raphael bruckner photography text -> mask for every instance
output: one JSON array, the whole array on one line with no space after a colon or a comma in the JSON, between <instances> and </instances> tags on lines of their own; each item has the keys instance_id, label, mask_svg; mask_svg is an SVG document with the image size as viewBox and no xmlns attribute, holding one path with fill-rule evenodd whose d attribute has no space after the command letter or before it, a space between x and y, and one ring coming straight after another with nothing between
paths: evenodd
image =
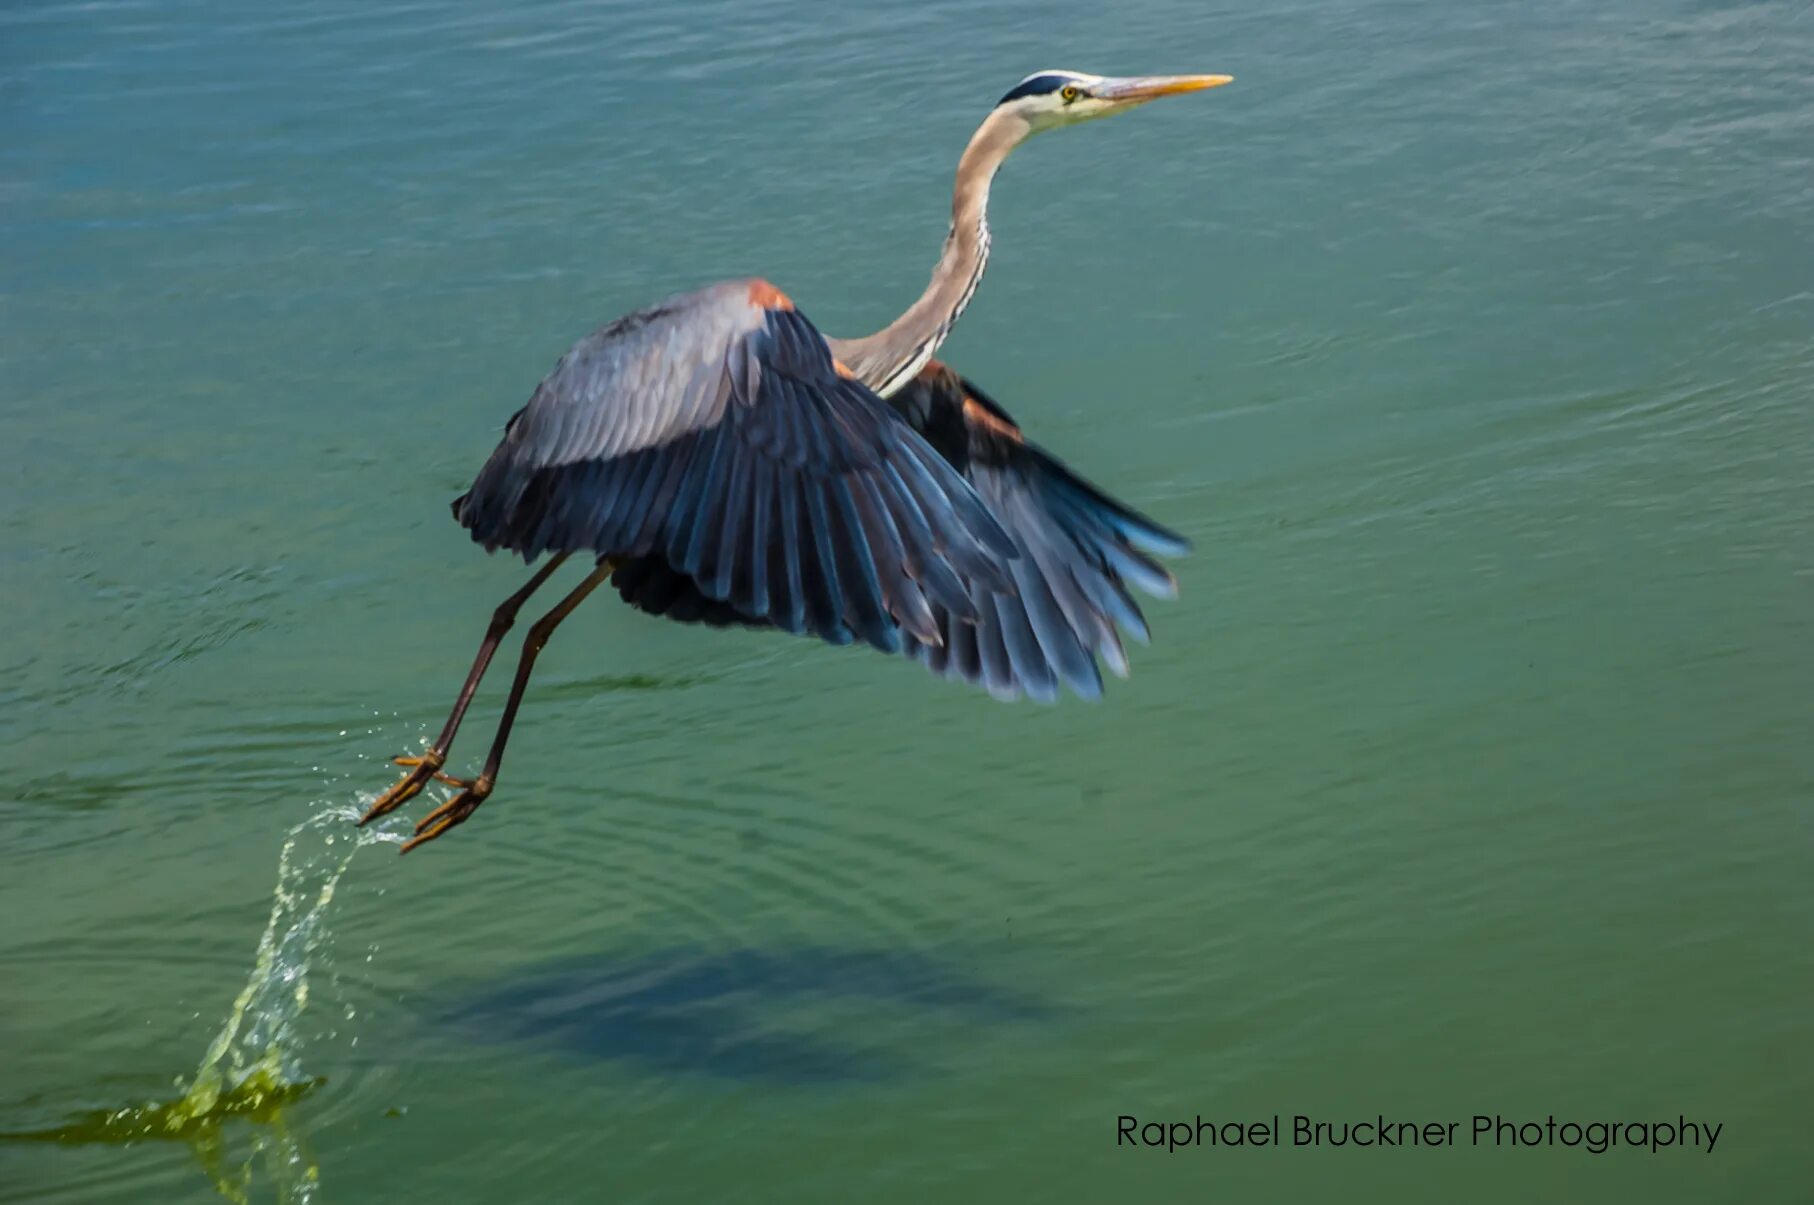
<instances>
[{"instance_id":1,"label":"raphael bruckner photography text","mask_svg":"<svg viewBox=\"0 0 1814 1205\"><path fill-rule=\"evenodd\" d=\"M1711 1155L1724 1123L1693 1121L1681 1115L1676 1120L1559 1119L1552 1115L1540 1120L1476 1114L1468 1121L1393 1121L1379 1115L1372 1119L1330 1122L1293 1114L1286 1125L1279 1114L1254 1120L1213 1122L1198 1115L1191 1120L1144 1120L1131 1115L1118 1115L1116 1145L1155 1148L1173 1152L1192 1147L1438 1147L1463 1145L1459 1127L1468 1124L1467 1144L1478 1147L1569 1147L1599 1155L1620 1149L1656 1152L1679 1147L1702 1148Z\"/></svg>"}]
</instances>

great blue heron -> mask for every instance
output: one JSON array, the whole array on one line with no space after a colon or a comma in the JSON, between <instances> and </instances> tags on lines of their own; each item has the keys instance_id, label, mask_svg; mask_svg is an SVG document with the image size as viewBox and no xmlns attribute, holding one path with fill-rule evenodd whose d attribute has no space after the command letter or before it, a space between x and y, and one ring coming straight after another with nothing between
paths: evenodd
<instances>
[{"instance_id":1,"label":"great blue heron","mask_svg":"<svg viewBox=\"0 0 1814 1205\"><path fill-rule=\"evenodd\" d=\"M1025 438L1001 406L932 356L973 295L988 259L987 195L994 174L1013 149L1032 135L1231 81L1220 74L1111 78L1055 69L1031 74L1004 95L974 133L957 166L950 231L925 293L884 330L856 340L823 337L783 292L761 278L716 284L623 317L581 340L537 387L452 513L484 548L551 558L496 611L444 729L424 754L394 759L411 769L364 814L361 825L394 810L436 778L461 790L420 822L404 853L465 821L490 794L534 661L556 626L608 577L631 606L688 623L772 628L914 656L939 674L981 685L998 698L1055 698L1062 683L1084 697L1100 694L1099 658L1122 677L1128 669L1117 626L1144 642L1147 628L1127 586L1168 597L1176 586L1153 556L1183 554L1187 541L1094 488ZM492 746L476 779L441 774L450 744L493 653L524 602L572 554L595 557L594 570L529 630Z\"/></svg>"}]
</instances>

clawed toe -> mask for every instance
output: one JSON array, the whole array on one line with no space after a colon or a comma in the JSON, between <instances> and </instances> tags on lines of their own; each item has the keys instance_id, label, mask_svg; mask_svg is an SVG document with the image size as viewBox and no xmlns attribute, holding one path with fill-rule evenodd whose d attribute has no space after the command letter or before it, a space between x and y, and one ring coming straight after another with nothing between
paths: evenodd
<instances>
[{"instance_id":1,"label":"clawed toe","mask_svg":"<svg viewBox=\"0 0 1814 1205\"><path fill-rule=\"evenodd\" d=\"M464 789L470 788L475 780L459 778L439 771L438 767L444 763L436 759L433 764L436 768L433 774L434 781ZM418 767L427 763L429 759L424 756L398 756L391 759L395 765L409 767Z\"/></svg>"},{"instance_id":2,"label":"clawed toe","mask_svg":"<svg viewBox=\"0 0 1814 1205\"><path fill-rule=\"evenodd\" d=\"M455 796L427 815L417 824L414 836L402 845L399 852L404 854L440 836L450 829L464 822L487 799L492 785L481 776Z\"/></svg>"},{"instance_id":3,"label":"clawed toe","mask_svg":"<svg viewBox=\"0 0 1814 1205\"><path fill-rule=\"evenodd\" d=\"M466 820L491 792L492 783L483 775L475 779L462 779L440 772L446 755L432 748L420 755L401 755L391 759L395 764L408 768L410 772L376 800L358 823L363 825L393 811L419 794L430 781L436 781L460 788L459 793L429 813L415 828L414 836L400 848L405 853L437 837Z\"/></svg>"},{"instance_id":4,"label":"clawed toe","mask_svg":"<svg viewBox=\"0 0 1814 1205\"><path fill-rule=\"evenodd\" d=\"M410 767L410 772L401 779L376 800L357 823L362 826L393 811L419 794L430 780L442 780L466 786L438 772L444 761L444 755L431 750L420 756L400 756L392 759L395 764Z\"/></svg>"}]
</instances>

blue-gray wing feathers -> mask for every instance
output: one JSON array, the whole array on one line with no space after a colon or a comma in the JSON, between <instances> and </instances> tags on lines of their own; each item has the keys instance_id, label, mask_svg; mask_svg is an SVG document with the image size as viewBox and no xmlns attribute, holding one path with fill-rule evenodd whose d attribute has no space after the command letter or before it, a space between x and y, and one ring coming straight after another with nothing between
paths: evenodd
<instances>
[{"instance_id":1,"label":"blue-gray wing feathers","mask_svg":"<svg viewBox=\"0 0 1814 1205\"><path fill-rule=\"evenodd\" d=\"M972 383L935 361L890 401L968 479L1016 544L1017 556L1005 565L1013 586L1007 591L981 579L969 582L970 603L981 619L971 623L958 611L935 610L940 640L913 642L907 651L936 673L984 687L995 698L1055 701L1063 685L1084 698L1098 697L1103 689L1098 660L1121 678L1129 673L1122 633L1145 644L1149 630L1130 587L1157 597L1175 597L1175 580L1154 557L1183 555L1189 541L1101 492L1048 453L1026 441L1005 411Z\"/></svg>"},{"instance_id":2,"label":"blue-gray wing feathers","mask_svg":"<svg viewBox=\"0 0 1814 1205\"><path fill-rule=\"evenodd\" d=\"M967 482L878 396L837 370L823 337L789 303L760 305L761 282L731 282L669 300L614 323L579 343L538 388L454 510L456 517L488 549L506 548L531 559L542 553L586 551L624 561L630 578L661 569L697 592L696 609L727 608L739 616L839 643L858 637L887 652L938 639L936 615L974 616L968 583L983 580L1012 591L1006 568L1016 546Z\"/></svg>"},{"instance_id":3,"label":"blue-gray wing feathers","mask_svg":"<svg viewBox=\"0 0 1814 1205\"><path fill-rule=\"evenodd\" d=\"M948 591L927 592L936 639L909 632L903 638L904 651L943 677L970 682L1005 700L1023 696L1050 702L1065 688L1083 697L1097 697L1102 691L1101 664L1119 676L1129 673L1123 636L1145 643L1149 630L1134 593L1171 598L1176 584L1156 557L1182 555L1190 546L1182 537L1101 492L1044 450L1027 442L1007 414L975 385L935 362L888 402L972 486L1014 543L1016 555L1002 564L1009 582L967 575L956 585L967 600L963 607L944 606ZM714 626L769 627L770 619L701 592L692 579L657 556L629 562L612 580L627 601L648 613Z\"/></svg>"}]
</instances>

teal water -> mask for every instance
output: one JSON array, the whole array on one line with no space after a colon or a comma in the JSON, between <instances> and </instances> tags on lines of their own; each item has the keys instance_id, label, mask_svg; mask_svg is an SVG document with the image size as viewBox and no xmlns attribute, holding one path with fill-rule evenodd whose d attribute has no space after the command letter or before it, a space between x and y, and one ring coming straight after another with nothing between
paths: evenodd
<instances>
[{"instance_id":1,"label":"teal water","mask_svg":"<svg viewBox=\"0 0 1814 1205\"><path fill-rule=\"evenodd\" d=\"M1802 3L1077 2L260 5L19 2L0 10L0 615L0 767L0 1198L65 1202L199 1200L1102 1200L1795 1200L1814 1182L1814 829L1814 473L1814 14ZM1237 85L1034 141L994 188L995 261L946 354L1075 467L1194 539L1177 602L1149 607L1156 637L1101 705L1001 706L876 655L661 624L600 598L571 620L543 659L497 794L470 824L406 861L335 829L439 724L492 607L523 575L470 546L445 513L511 412L575 337L676 288L757 271L836 334L872 330L918 292L942 236L950 164L989 102L1033 68L1232 72ZM1459 1149L1116 1149L1116 1117L1250 1119L1461 1121ZM1472 1115L1719 1122L1715 1152L1468 1147ZM197 1122L195 1084L254 1072L273 1074ZM503 689L497 669L453 761L476 764Z\"/></svg>"}]
</instances>

